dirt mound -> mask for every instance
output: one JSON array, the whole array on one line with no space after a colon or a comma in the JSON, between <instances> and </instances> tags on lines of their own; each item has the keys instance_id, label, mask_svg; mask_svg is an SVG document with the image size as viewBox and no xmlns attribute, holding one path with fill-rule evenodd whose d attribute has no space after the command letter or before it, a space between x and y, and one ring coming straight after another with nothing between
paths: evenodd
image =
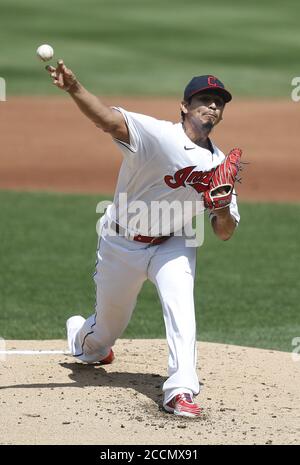
<instances>
[{"instance_id":1,"label":"dirt mound","mask_svg":"<svg viewBox=\"0 0 300 465\"><path fill-rule=\"evenodd\" d=\"M300 363L292 360L291 354L280 352L209 343L198 343L198 369L203 388L197 399L204 411L200 419L187 419L164 413L161 408L161 386L166 378L167 352L166 342L158 340L123 340L118 341L115 347L116 361L109 366L84 365L67 355L61 354L8 355L0 364L1 418L1 444L177 444L300 444ZM66 350L66 341L6 341L6 349L33 350Z\"/></svg>"}]
</instances>

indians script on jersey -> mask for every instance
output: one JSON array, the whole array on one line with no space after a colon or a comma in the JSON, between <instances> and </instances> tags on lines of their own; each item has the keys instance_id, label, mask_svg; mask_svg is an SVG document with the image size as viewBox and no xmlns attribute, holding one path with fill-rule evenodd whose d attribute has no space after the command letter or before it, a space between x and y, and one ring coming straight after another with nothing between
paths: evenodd
<instances>
[{"instance_id":1,"label":"indians script on jersey","mask_svg":"<svg viewBox=\"0 0 300 465\"><path fill-rule=\"evenodd\" d=\"M170 187L174 189L181 187L186 187L187 185L193 187L198 193L206 191L208 188L209 182L213 174L214 170L206 172L193 170L197 166L190 166L179 170L173 175L166 175L164 178L165 183Z\"/></svg>"}]
</instances>

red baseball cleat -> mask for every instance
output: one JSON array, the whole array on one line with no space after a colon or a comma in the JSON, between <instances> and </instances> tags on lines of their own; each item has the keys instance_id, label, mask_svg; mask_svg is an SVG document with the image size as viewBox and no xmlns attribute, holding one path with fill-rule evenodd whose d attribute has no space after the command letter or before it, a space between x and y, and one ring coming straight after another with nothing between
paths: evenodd
<instances>
[{"instance_id":1,"label":"red baseball cleat","mask_svg":"<svg viewBox=\"0 0 300 465\"><path fill-rule=\"evenodd\" d=\"M113 361L115 357L114 354L113 350L111 349L108 355L108 356L98 362L102 365L111 364Z\"/></svg>"},{"instance_id":2,"label":"red baseball cleat","mask_svg":"<svg viewBox=\"0 0 300 465\"><path fill-rule=\"evenodd\" d=\"M187 393L181 393L174 396L163 408L168 412L173 413L176 415L190 417L200 417L201 410L198 404L194 403L193 399L191 395Z\"/></svg>"}]
</instances>

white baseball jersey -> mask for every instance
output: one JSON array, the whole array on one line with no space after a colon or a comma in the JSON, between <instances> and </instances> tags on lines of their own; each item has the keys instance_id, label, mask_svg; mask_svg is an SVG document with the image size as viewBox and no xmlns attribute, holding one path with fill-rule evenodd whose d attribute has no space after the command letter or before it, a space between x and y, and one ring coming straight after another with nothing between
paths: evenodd
<instances>
[{"instance_id":1,"label":"white baseball jersey","mask_svg":"<svg viewBox=\"0 0 300 465\"><path fill-rule=\"evenodd\" d=\"M120 171L114 199L114 213L110 208L106 214L125 228L142 235L153 236L166 235L182 229L183 225L194 216L204 210L202 199L202 192L206 189L212 170L224 160L225 155L212 143L213 153L193 143L185 133L181 123L174 123L157 119L144 115L126 111L121 108L114 108L122 113L128 126L130 140L130 144L115 140L116 143L123 152L124 158ZM175 206L189 204L189 208L185 209L175 208L176 214L170 214L170 221L158 221L157 216L153 215L149 204L154 202L159 202ZM233 195L230 211L238 223L240 219L235 195ZM120 196L123 192L127 194L127 204L120 205Z\"/></svg>"}]
</instances>

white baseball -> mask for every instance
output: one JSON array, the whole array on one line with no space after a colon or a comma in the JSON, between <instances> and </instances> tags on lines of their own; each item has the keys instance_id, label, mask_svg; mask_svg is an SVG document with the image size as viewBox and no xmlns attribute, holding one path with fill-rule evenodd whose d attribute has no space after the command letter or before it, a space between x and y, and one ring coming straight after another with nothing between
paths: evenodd
<instances>
[{"instance_id":1,"label":"white baseball","mask_svg":"<svg viewBox=\"0 0 300 465\"><path fill-rule=\"evenodd\" d=\"M51 60L54 54L54 50L53 49L50 45L46 44L43 44L38 47L36 52L39 58L43 61L47 61Z\"/></svg>"}]
</instances>

